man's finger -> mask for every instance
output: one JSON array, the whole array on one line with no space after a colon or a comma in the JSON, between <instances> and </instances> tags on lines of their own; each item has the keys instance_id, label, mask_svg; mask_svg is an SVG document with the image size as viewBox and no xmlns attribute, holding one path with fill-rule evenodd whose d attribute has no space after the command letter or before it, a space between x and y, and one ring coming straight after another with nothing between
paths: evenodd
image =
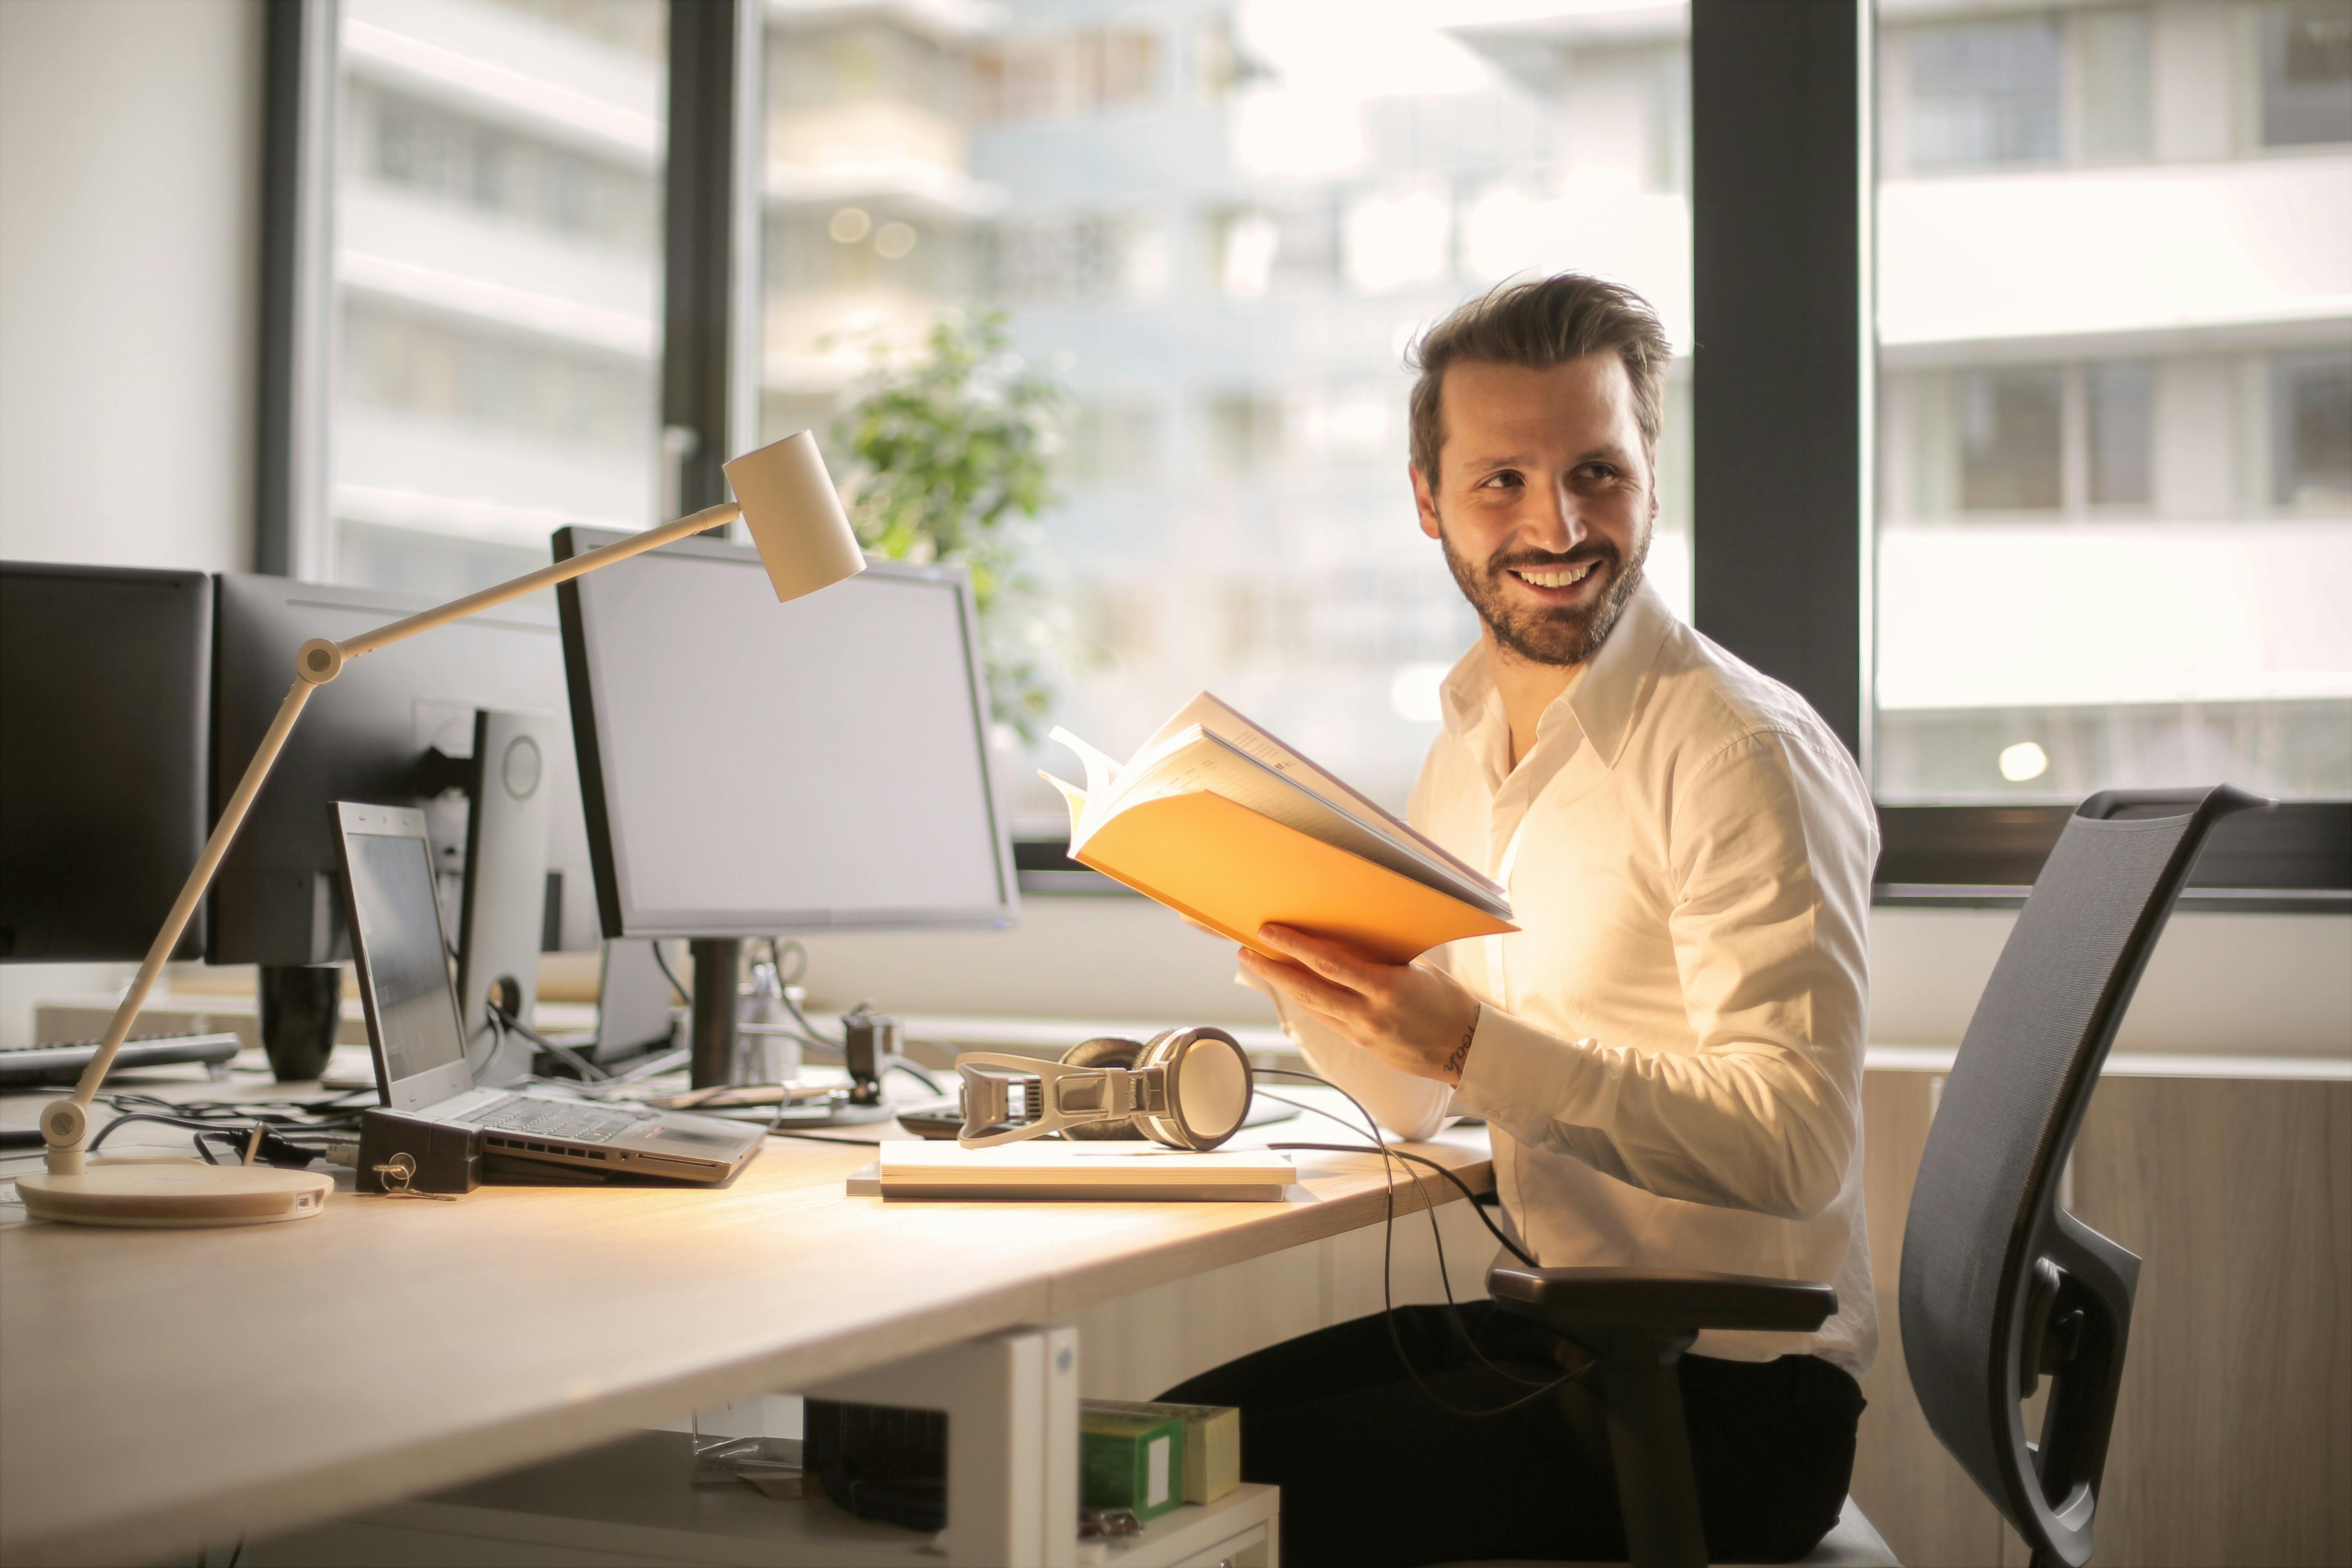
<instances>
[{"instance_id":1,"label":"man's finger","mask_svg":"<svg viewBox=\"0 0 2352 1568\"><path fill-rule=\"evenodd\" d=\"M1276 923L1261 926L1259 939L1304 966L1331 981L1360 992L1379 984L1384 966L1363 958L1344 946Z\"/></svg>"},{"instance_id":2,"label":"man's finger","mask_svg":"<svg viewBox=\"0 0 2352 1568\"><path fill-rule=\"evenodd\" d=\"M1251 970L1298 1004L1320 1014L1346 1014L1360 1004L1361 997L1300 965L1274 961L1247 948L1241 951L1241 961Z\"/></svg>"}]
</instances>

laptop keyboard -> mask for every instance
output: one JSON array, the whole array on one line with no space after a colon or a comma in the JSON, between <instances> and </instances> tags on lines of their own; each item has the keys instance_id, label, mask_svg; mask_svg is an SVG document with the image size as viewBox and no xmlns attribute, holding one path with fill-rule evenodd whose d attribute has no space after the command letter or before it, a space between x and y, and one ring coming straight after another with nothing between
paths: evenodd
<instances>
[{"instance_id":1,"label":"laptop keyboard","mask_svg":"<svg viewBox=\"0 0 2352 1568\"><path fill-rule=\"evenodd\" d=\"M461 1119L484 1129L588 1143L603 1143L653 1117L655 1113L522 1096L509 1096Z\"/></svg>"}]
</instances>

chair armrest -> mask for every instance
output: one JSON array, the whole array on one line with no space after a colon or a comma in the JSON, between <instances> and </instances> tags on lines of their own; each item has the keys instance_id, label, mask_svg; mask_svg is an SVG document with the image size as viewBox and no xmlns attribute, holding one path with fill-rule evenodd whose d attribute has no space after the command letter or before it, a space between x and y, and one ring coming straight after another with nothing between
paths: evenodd
<instances>
[{"instance_id":1,"label":"chair armrest","mask_svg":"<svg viewBox=\"0 0 2352 1568\"><path fill-rule=\"evenodd\" d=\"M1814 1331L1838 1308L1835 1291L1827 1284L1711 1272L1604 1267L1538 1268L1503 1260L1489 1269L1488 1293L1507 1311L1541 1320L1557 1330Z\"/></svg>"}]
</instances>

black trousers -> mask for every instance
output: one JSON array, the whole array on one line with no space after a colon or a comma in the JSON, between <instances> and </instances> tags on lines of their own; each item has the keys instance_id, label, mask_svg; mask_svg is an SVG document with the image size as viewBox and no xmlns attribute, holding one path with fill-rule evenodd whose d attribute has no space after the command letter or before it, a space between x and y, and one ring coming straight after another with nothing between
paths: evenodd
<instances>
[{"instance_id":1,"label":"black trousers","mask_svg":"<svg viewBox=\"0 0 2352 1568\"><path fill-rule=\"evenodd\" d=\"M1501 1415L1475 1415L1511 1403L1559 1374L1549 1333L1483 1300L1465 1304L1459 1322L1442 1306L1399 1309L1394 1327L1421 1384L1407 1373L1383 1315L1362 1318L1273 1347L1185 1382L1163 1399L1242 1408L1244 1478L1280 1485L1285 1568L1396 1568L1491 1558L1622 1562L1627 1549L1604 1437L1583 1437L1558 1394L1545 1394ZM1787 1562L1805 1554L1835 1524L1847 1491L1864 1398L1851 1375L1815 1356L1790 1356L1758 1364L1685 1355L1680 1375L1708 1553L1714 1562ZM1472 1354L1467 1339L1504 1371L1490 1370Z\"/></svg>"}]
</instances>

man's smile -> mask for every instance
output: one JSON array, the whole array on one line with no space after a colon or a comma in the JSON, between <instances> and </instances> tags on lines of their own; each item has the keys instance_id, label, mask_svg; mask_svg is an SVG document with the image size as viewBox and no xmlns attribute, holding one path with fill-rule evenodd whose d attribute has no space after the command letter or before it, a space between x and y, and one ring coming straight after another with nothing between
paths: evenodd
<instances>
[{"instance_id":1,"label":"man's smile","mask_svg":"<svg viewBox=\"0 0 2352 1568\"><path fill-rule=\"evenodd\" d=\"M1541 599L1554 603L1568 603L1580 597L1600 562L1596 557L1548 566L1521 566L1506 568L1507 574L1537 593Z\"/></svg>"}]
</instances>

